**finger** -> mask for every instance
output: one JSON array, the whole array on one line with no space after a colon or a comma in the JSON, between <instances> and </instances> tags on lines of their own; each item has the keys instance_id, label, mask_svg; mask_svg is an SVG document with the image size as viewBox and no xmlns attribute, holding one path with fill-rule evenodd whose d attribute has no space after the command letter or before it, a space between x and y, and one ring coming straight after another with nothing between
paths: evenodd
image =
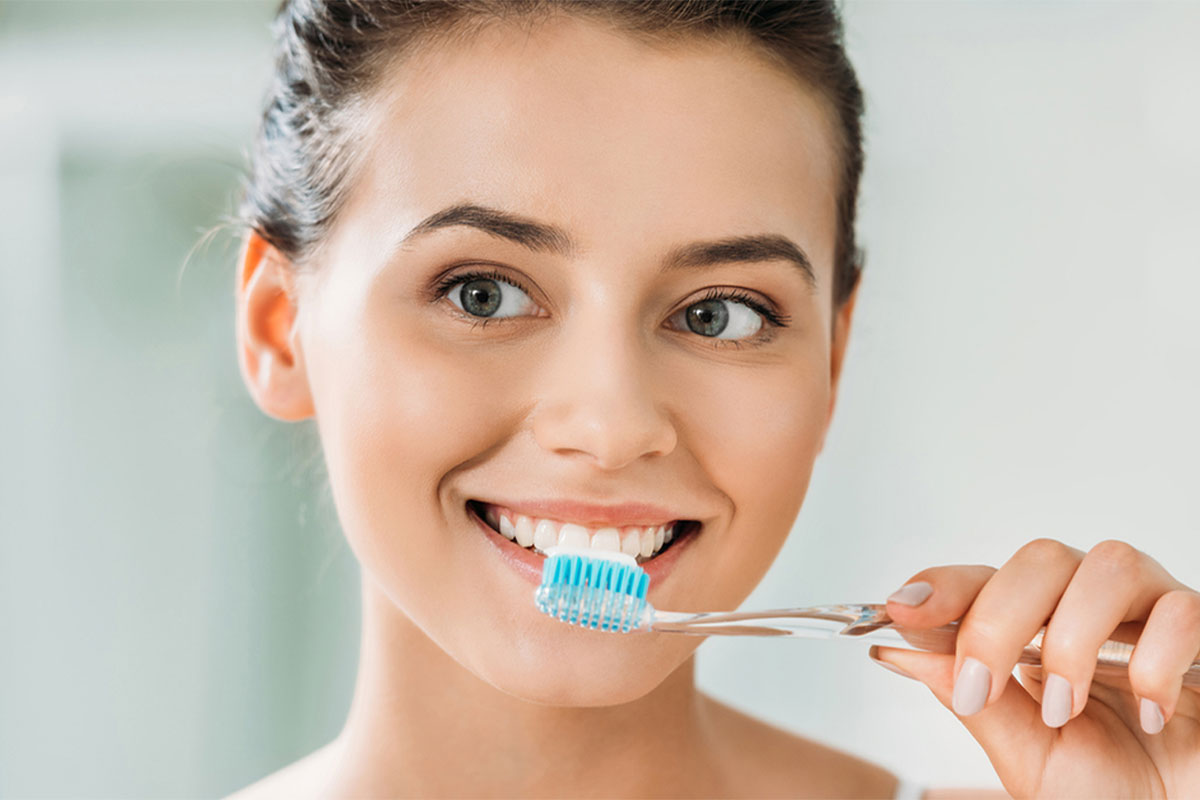
<instances>
[{"instance_id":1,"label":"finger","mask_svg":"<svg viewBox=\"0 0 1200 800\"><path fill-rule=\"evenodd\" d=\"M961 716L970 716L996 701L1004 694L1012 672L1025 648L1049 618L1083 557L1082 552L1051 539L1037 539L1023 546L996 573L980 591L959 626L956 648L954 710Z\"/></svg>"},{"instance_id":2,"label":"finger","mask_svg":"<svg viewBox=\"0 0 1200 800\"><path fill-rule=\"evenodd\" d=\"M1155 603L1129 662L1129 677L1132 689L1139 700L1140 721L1144 732L1151 734L1159 733L1173 714L1182 688L1182 675L1200 655L1200 593L1186 589L1178 589L1163 594Z\"/></svg>"},{"instance_id":3,"label":"finger","mask_svg":"<svg viewBox=\"0 0 1200 800\"><path fill-rule=\"evenodd\" d=\"M1044 675L1040 665L1031 665L1021 664L1018 669L1019 681L1032 698L1041 705Z\"/></svg>"},{"instance_id":4,"label":"finger","mask_svg":"<svg viewBox=\"0 0 1200 800\"><path fill-rule=\"evenodd\" d=\"M1005 689L999 700L980 712L968 717L958 718L985 750L1006 787L1019 797L1035 792L1036 787L1020 787L1022 777L1030 773L1029 765L1044 763L1057 736L1058 731L1040 725L1040 707L1021 684L1013 681ZM953 712L954 656L876 646L870 649L876 660L926 684L941 704Z\"/></svg>"},{"instance_id":5,"label":"finger","mask_svg":"<svg viewBox=\"0 0 1200 800\"><path fill-rule=\"evenodd\" d=\"M996 571L993 567L981 565L956 565L929 568L913 576L887 599L887 612L894 621L905 627L922 628L936 627L958 619L964 614L979 591Z\"/></svg>"},{"instance_id":6,"label":"finger","mask_svg":"<svg viewBox=\"0 0 1200 800\"><path fill-rule=\"evenodd\" d=\"M1145 619L1158 598L1179 585L1158 563L1127 543L1113 540L1100 543L1091 549L1080 563L1048 623L1042 643L1042 659L1045 678L1042 702L1043 720L1047 726L1058 727L1083 711L1087 702L1100 648L1122 622Z\"/></svg>"}]
</instances>

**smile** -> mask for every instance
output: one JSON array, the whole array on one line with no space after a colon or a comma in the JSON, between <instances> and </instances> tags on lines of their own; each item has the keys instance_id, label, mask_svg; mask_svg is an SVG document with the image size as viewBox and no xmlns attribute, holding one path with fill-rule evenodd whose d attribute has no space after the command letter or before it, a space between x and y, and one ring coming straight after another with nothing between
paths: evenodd
<instances>
[{"instance_id":1,"label":"smile","mask_svg":"<svg viewBox=\"0 0 1200 800\"><path fill-rule=\"evenodd\" d=\"M680 520L666 521L656 525L590 527L572 522L520 514L505 507L476 500L470 500L466 503L468 512L484 521L490 528L521 547L543 556L550 547L562 546L620 552L632 556L640 563L649 561L668 549L671 544L697 531L701 523L695 520Z\"/></svg>"}]
</instances>

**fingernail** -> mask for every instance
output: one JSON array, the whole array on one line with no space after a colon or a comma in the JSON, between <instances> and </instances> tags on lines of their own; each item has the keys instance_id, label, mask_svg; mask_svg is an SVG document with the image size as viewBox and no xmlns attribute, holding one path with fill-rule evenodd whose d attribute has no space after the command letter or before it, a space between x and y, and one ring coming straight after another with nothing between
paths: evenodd
<instances>
[{"instance_id":1,"label":"fingernail","mask_svg":"<svg viewBox=\"0 0 1200 800\"><path fill-rule=\"evenodd\" d=\"M933 589L931 583L920 581L905 585L887 598L887 602L894 602L910 606L917 606L923 603L931 596Z\"/></svg>"},{"instance_id":2,"label":"fingernail","mask_svg":"<svg viewBox=\"0 0 1200 800\"><path fill-rule=\"evenodd\" d=\"M888 670L911 680L917 680L914 676L895 665L882 660L877 657L877 646L873 646L869 649L868 654L872 661Z\"/></svg>"},{"instance_id":3,"label":"fingernail","mask_svg":"<svg viewBox=\"0 0 1200 800\"><path fill-rule=\"evenodd\" d=\"M1159 705L1155 702L1143 697L1140 701L1140 722L1144 731L1149 734L1157 734L1164 728L1164 718L1163 713Z\"/></svg>"},{"instance_id":4,"label":"fingernail","mask_svg":"<svg viewBox=\"0 0 1200 800\"><path fill-rule=\"evenodd\" d=\"M969 716L982 710L989 694L991 678L988 668L981 662L969 657L964 660L955 682L952 705L954 712L960 716Z\"/></svg>"},{"instance_id":5,"label":"fingernail","mask_svg":"<svg viewBox=\"0 0 1200 800\"><path fill-rule=\"evenodd\" d=\"M1045 725L1054 728L1058 728L1065 724L1070 718L1073 706L1073 695L1070 683L1063 677L1057 674L1050 673L1044 682L1042 700L1042 718Z\"/></svg>"}]
</instances>

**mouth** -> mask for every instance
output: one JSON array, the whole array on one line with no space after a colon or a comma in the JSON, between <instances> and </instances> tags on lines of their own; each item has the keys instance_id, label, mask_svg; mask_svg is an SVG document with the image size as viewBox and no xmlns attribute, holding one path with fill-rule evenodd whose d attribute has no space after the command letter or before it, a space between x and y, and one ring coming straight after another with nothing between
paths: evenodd
<instances>
[{"instance_id":1,"label":"mouth","mask_svg":"<svg viewBox=\"0 0 1200 800\"><path fill-rule=\"evenodd\" d=\"M680 543L698 534L702 525L701 521L683 519L666 521L656 524L595 527L567 521L529 516L504 507L479 500L466 500L466 511L488 527L517 546L544 557L549 547L560 546L621 552L634 557L638 564L649 563Z\"/></svg>"}]
</instances>

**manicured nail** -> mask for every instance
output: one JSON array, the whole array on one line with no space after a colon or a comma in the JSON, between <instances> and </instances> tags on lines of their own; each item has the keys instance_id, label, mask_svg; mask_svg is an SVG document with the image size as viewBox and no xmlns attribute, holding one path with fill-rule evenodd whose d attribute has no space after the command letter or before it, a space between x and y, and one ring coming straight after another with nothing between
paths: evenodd
<instances>
[{"instance_id":1,"label":"manicured nail","mask_svg":"<svg viewBox=\"0 0 1200 800\"><path fill-rule=\"evenodd\" d=\"M869 649L868 654L872 661L890 671L909 679L917 680L914 676L895 665L882 660L877 657L877 646L873 646Z\"/></svg>"},{"instance_id":2,"label":"manicured nail","mask_svg":"<svg viewBox=\"0 0 1200 800\"><path fill-rule=\"evenodd\" d=\"M1140 722L1144 731L1149 734L1157 734L1164 728L1164 718L1163 713L1159 705L1155 702L1143 697L1140 701Z\"/></svg>"},{"instance_id":3,"label":"manicured nail","mask_svg":"<svg viewBox=\"0 0 1200 800\"><path fill-rule=\"evenodd\" d=\"M911 606L917 606L923 603L931 596L933 589L932 584L922 581L907 584L889 596L886 601Z\"/></svg>"},{"instance_id":4,"label":"manicured nail","mask_svg":"<svg viewBox=\"0 0 1200 800\"><path fill-rule=\"evenodd\" d=\"M954 712L960 716L969 716L982 710L985 705L990 689L991 676L987 667L981 662L968 656L964 661L960 669L955 682L952 705Z\"/></svg>"},{"instance_id":5,"label":"manicured nail","mask_svg":"<svg viewBox=\"0 0 1200 800\"><path fill-rule=\"evenodd\" d=\"M1053 728L1058 728L1065 724L1070 718L1073 706L1073 697L1072 688L1068 680L1057 674L1050 673L1044 682L1041 705L1043 724Z\"/></svg>"}]
</instances>

